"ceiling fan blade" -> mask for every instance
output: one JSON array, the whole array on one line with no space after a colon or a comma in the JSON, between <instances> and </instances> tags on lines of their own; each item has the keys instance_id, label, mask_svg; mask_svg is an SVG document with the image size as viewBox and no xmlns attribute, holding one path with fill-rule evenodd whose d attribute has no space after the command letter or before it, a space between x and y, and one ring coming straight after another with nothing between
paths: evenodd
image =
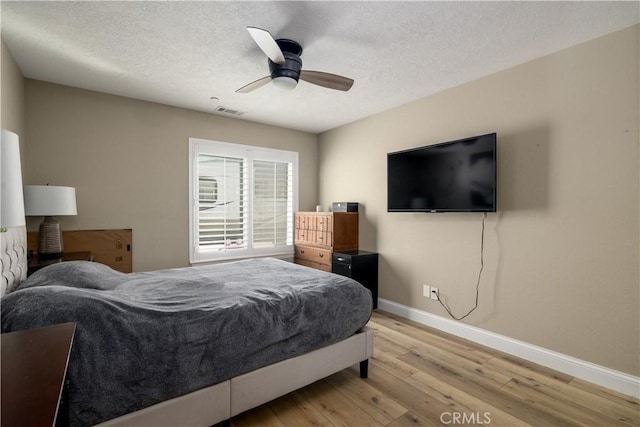
<instances>
[{"instance_id":1,"label":"ceiling fan blade","mask_svg":"<svg viewBox=\"0 0 640 427\"><path fill-rule=\"evenodd\" d=\"M247 29L254 40L270 60L278 64L283 64L286 62L282 51L271 34L266 30L260 28L248 26Z\"/></svg>"},{"instance_id":2,"label":"ceiling fan blade","mask_svg":"<svg viewBox=\"0 0 640 427\"><path fill-rule=\"evenodd\" d=\"M271 76L267 76L262 78L248 84L244 86L237 90L236 89L236 93L247 93L257 89L267 84L271 81Z\"/></svg>"},{"instance_id":3,"label":"ceiling fan blade","mask_svg":"<svg viewBox=\"0 0 640 427\"><path fill-rule=\"evenodd\" d=\"M354 83L354 80L349 78L329 73L316 71L302 70L300 73L300 79L323 87L343 91L348 91Z\"/></svg>"}]
</instances>

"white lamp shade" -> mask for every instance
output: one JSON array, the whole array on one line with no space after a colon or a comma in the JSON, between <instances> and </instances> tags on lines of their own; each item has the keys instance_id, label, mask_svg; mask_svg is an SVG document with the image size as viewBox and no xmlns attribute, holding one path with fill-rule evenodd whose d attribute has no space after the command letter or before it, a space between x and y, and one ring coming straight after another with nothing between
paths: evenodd
<instances>
[{"instance_id":1,"label":"white lamp shade","mask_svg":"<svg viewBox=\"0 0 640 427\"><path fill-rule=\"evenodd\" d=\"M22 183L21 163L19 147L19 138L17 134L4 129L1 129L0 156L0 227L12 227L21 226L26 225Z\"/></svg>"},{"instance_id":2,"label":"white lamp shade","mask_svg":"<svg viewBox=\"0 0 640 427\"><path fill-rule=\"evenodd\" d=\"M75 188L71 187L40 185L26 185L24 188L25 211L27 216L54 216L77 215L77 210L75 192Z\"/></svg>"}]
</instances>

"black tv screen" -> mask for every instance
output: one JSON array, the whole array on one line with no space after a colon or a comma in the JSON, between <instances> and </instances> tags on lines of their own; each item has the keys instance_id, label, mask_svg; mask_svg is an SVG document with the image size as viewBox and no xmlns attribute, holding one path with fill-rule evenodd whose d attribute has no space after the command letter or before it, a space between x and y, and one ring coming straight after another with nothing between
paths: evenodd
<instances>
[{"instance_id":1,"label":"black tv screen","mask_svg":"<svg viewBox=\"0 0 640 427\"><path fill-rule=\"evenodd\" d=\"M496 172L497 168L496 145L496 134L492 133L398 152L388 153L387 166L388 179L387 198L389 212L496 212Z\"/></svg>"}]
</instances>

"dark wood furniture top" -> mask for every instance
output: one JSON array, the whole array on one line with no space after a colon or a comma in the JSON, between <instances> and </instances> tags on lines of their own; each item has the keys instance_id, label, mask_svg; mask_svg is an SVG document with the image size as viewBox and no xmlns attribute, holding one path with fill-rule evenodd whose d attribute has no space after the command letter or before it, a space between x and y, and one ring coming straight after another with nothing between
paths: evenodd
<instances>
[{"instance_id":1,"label":"dark wood furniture top","mask_svg":"<svg viewBox=\"0 0 640 427\"><path fill-rule=\"evenodd\" d=\"M0 358L1 366L1 426L55 426L59 403L64 383L75 327L75 323L65 323L57 325L4 334L0 335L1 354Z\"/></svg>"},{"instance_id":2,"label":"dark wood furniture top","mask_svg":"<svg viewBox=\"0 0 640 427\"><path fill-rule=\"evenodd\" d=\"M36 254L29 261L27 274L29 275L42 268L54 264L66 261L76 261L80 260L89 261L93 261L93 254L88 251L83 251L79 252L66 252L59 256L53 256L41 257Z\"/></svg>"}]
</instances>

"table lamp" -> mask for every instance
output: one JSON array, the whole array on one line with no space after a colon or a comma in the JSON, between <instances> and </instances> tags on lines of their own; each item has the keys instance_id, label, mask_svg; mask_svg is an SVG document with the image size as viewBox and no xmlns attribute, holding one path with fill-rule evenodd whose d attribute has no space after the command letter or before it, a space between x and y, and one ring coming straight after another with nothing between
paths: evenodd
<instances>
[{"instance_id":1,"label":"table lamp","mask_svg":"<svg viewBox=\"0 0 640 427\"><path fill-rule=\"evenodd\" d=\"M27 216L44 216L44 219L39 228L38 251L38 257L57 257L62 255L63 251L63 238L60 226L56 219L56 216L70 215L77 215L77 210L75 192L75 188L70 187L43 185L26 185L24 189L25 211Z\"/></svg>"}]
</instances>

